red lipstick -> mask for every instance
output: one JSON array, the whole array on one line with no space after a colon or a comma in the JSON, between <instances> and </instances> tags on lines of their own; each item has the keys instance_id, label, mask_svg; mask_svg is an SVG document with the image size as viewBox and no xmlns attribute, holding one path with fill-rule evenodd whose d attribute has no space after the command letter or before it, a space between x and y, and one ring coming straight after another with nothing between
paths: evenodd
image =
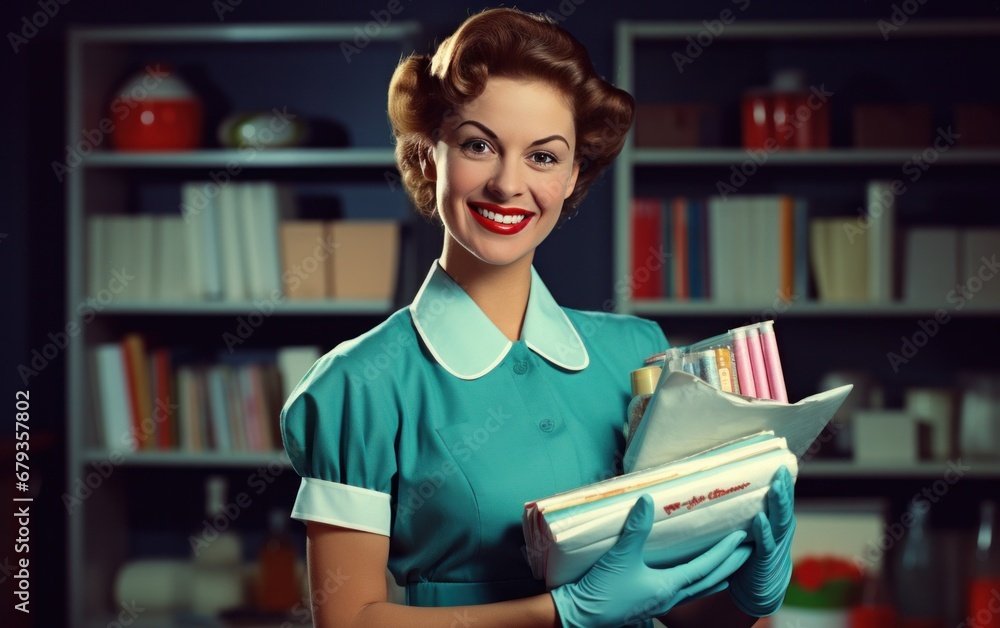
<instances>
[{"instance_id":1,"label":"red lipstick","mask_svg":"<svg viewBox=\"0 0 1000 628\"><path fill-rule=\"evenodd\" d=\"M469 210L481 226L490 231L502 235L513 235L525 228L534 215L532 212L518 208L508 208L485 202L468 203ZM525 216L520 222L505 224L490 219L480 214L480 209L504 216Z\"/></svg>"}]
</instances>

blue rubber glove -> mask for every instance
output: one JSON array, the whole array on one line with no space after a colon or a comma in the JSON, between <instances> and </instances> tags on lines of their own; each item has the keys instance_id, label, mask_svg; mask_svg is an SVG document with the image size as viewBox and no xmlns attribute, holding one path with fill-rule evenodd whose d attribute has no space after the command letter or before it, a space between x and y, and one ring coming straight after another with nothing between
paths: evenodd
<instances>
[{"instance_id":1,"label":"blue rubber glove","mask_svg":"<svg viewBox=\"0 0 1000 628\"><path fill-rule=\"evenodd\" d=\"M747 536L744 530L733 532L703 554L685 564L665 569L650 568L643 560L643 546L652 528L654 517L652 497L643 494L630 511L618 542L576 583L563 585L551 591L562 626L591 628L616 627L662 615L679 603L723 590L727 587L726 579L745 563L751 551L748 546L738 547Z\"/></svg>"},{"instance_id":2,"label":"blue rubber glove","mask_svg":"<svg viewBox=\"0 0 1000 628\"><path fill-rule=\"evenodd\" d=\"M750 558L729 580L729 593L736 606L742 611L752 616L761 617L773 614L782 604L792 574L791 546L795 528L794 505L794 489L791 476L787 468L782 466L776 474L767 497L767 514L759 512L752 524L752 532L755 544Z\"/></svg>"}]
</instances>

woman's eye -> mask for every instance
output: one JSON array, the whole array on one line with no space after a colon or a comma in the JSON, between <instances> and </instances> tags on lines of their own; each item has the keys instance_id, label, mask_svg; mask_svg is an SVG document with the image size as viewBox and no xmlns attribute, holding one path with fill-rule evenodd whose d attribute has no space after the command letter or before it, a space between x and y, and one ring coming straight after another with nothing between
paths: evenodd
<instances>
[{"instance_id":1,"label":"woman's eye","mask_svg":"<svg viewBox=\"0 0 1000 628\"><path fill-rule=\"evenodd\" d=\"M488 143L482 140L474 139L461 144L461 148L466 151L475 154L484 154L488 152L490 148Z\"/></svg>"},{"instance_id":2,"label":"woman's eye","mask_svg":"<svg viewBox=\"0 0 1000 628\"><path fill-rule=\"evenodd\" d=\"M551 165L557 163L558 159L551 153L540 152L538 153L533 153L531 157L532 161L537 164L544 165Z\"/></svg>"}]
</instances>

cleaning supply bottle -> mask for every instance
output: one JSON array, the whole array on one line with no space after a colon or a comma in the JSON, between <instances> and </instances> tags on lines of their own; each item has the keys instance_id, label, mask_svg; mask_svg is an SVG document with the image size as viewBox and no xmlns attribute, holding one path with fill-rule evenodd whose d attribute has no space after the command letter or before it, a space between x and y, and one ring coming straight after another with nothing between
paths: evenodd
<instances>
[{"instance_id":1,"label":"cleaning supply bottle","mask_svg":"<svg viewBox=\"0 0 1000 628\"><path fill-rule=\"evenodd\" d=\"M650 399L654 391L662 370L659 366L652 365L631 371L631 382L632 398L627 408L626 417L623 427L623 431L626 441L626 448L631 441L642 419Z\"/></svg>"},{"instance_id":2,"label":"cleaning supply bottle","mask_svg":"<svg viewBox=\"0 0 1000 628\"><path fill-rule=\"evenodd\" d=\"M298 556L294 545L286 531L287 514L277 508L269 512L269 533L261 545L258 556L259 566L258 606L261 610L271 612L290 611L301 599L301 594L296 566Z\"/></svg>"},{"instance_id":3,"label":"cleaning supply bottle","mask_svg":"<svg viewBox=\"0 0 1000 628\"><path fill-rule=\"evenodd\" d=\"M970 581L966 624L980 628L1000 628L1000 589L1000 531L997 527L997 503L993 500L985 500L981 504L978 530L972 577Z\"/></svg>"}]
</instances>

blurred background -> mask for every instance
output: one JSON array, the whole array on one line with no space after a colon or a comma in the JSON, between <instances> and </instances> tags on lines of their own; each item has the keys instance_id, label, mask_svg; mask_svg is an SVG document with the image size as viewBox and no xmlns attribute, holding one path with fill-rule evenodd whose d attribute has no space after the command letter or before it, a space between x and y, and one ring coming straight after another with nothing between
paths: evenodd
<instances>
[{"instance_id":1,"label":"blurred background","mask_svg":"<svg viewBox=\"0 0 1000 628\"><path fill-rule=\"evenodd\" d=\"M15 478L3 482L4 501L30 510L30 517L0 517L4 626L308 625L308 603L300 586L305 526L287 519L299 482L280 450L276 416L287 392L315 358L409 303L441 245L441 231L413 214L395 172L385 106L387 84L400 55L428 51L481 4L411 0L346 3L213 0L142 3L41 0L4 4L3 182L0 245L6 301L2 331L10 410L0 449ZM621 158L594 187L578 213L540 248L534 264L557 300L566 307L637 314L658 321L673 345L683 345L735 327L773 318L791 401L846 383L856 386L848 402L805 455L797 485L796 574L776 626L1000 625L1000 565L994 501L1000 492L999 278L1000 222L995 185L1000 159L1000 6L995 2L756 2L645 3L557 0L518 3L517 8L548 14L585 43L601 73L636 96L638 119Z\"/></svg>"}]
</instances>

